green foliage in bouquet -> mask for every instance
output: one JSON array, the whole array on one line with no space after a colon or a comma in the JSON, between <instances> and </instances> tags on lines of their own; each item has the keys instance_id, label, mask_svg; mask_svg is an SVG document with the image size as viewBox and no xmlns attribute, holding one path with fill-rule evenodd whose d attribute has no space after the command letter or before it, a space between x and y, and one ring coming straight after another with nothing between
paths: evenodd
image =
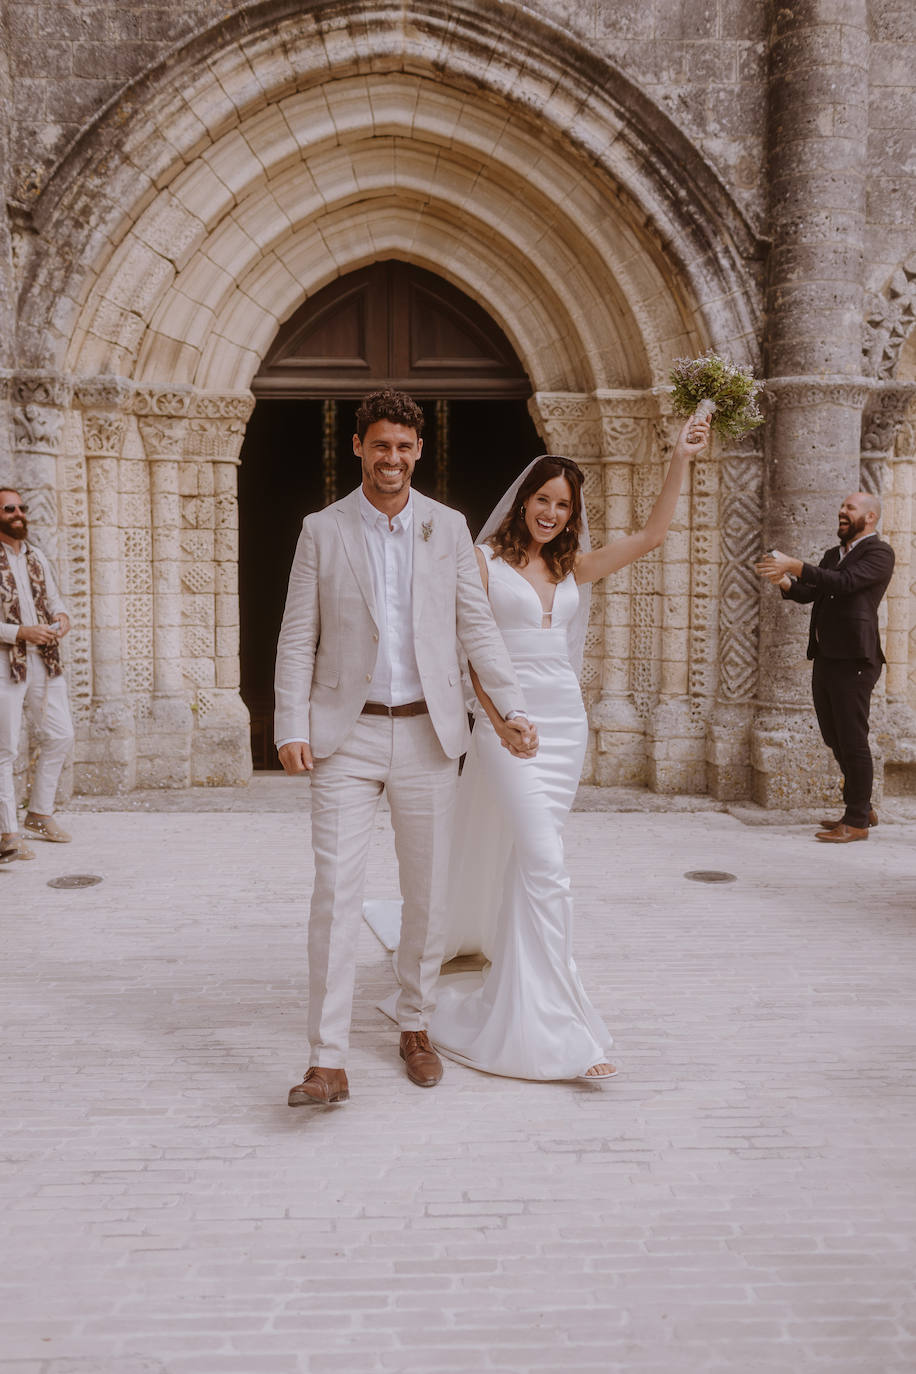
<instances>
[{"instance_id":1,"label":"green foliage in bouquet","mask_svg":"<svg viewBox=\"0 0 916 1374\"><path fill-rule=\"evenodd\" d=\"M702 401L714 403L711 426L721 437L740 438L751 429L763 423L763 417L756 403L756 396L762 386L750 373L737 367L710 350L697 359L677 358L670 374L673 390L673 402L677 413L686 417L694 414Z\"/></svg>"}]
</instances>

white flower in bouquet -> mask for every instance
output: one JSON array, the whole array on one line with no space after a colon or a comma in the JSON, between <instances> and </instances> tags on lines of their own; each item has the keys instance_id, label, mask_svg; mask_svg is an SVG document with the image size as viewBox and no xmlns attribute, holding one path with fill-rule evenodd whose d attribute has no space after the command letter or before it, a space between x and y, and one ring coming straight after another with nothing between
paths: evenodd
<instances>
[{"instance_id":1,"label":"white flower in bouquet","mask_svg":"<svg viewBox=\"0 0 916 1374\"><path fill-rule=\"evenodd\" d=\"M711 426L720 436L735 439L743 437L749 430L763 423L763 417L756 403L756 397L762 386L748 371L728 362L711 350L697 359L677 358L670 374L673 391L672 399L677 413L684 416L711 416Z\"/></svg>"}]
</instances>

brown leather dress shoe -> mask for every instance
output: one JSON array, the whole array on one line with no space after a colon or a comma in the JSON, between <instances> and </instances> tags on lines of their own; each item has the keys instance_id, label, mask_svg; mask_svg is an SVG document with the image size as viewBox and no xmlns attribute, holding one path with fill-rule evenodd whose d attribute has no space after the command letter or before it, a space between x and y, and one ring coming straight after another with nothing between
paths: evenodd
<instances>
[{"instance_id":1,"label":"brown leather dress shoe","mask_svg":"<svg viewBox=\"0 0 916 1374\"><path fill-rule=\"evenodd\" d=\"M400 1057L405 1061L407 1075L414 1084L423 1087L432 1087L439 1083L443 1074L442 1061L431 1045L426 1031L407 1031L400 1034Z\"/></svg>"},{"instance_id":2,"label":"brown leather dress shoe","mask_svg":"<svg viewBox=\"0 0 916 1374\"><path fill-rule=\"evenodd\" d=\"M821 842L846 843L861 840L868 840L870 831L866 828L855 828L842 822L831 829L818 832L815 838Z\"/></svg>"},{"instance_id":3,"label":"brown leather dress shoe","mask_svg":"<svg viewBox=\"0 0 916 1374\"><path fill-rule=\"evenodd\" d=\"M344 1102L349 1099L348 1081L345 1070L313 1066L308 1069L303 1082L289 1090L288 1105L292 1107L306 1105L327 1105Z\"/></svg>"},{"instance_id":4,"label":"brown leather dress shoe","mask_svg":"<svg viewBox=\"0 0 916 1374\"><path fill-rule=\"evenodd\" d=\"M832 830L844 823L842 820L833 820L825 819L820 822L822 830ZM876 827L879 823L878 816L874 808L870 808L868 822L870 828Z\"/></svg>"}]
</instances>

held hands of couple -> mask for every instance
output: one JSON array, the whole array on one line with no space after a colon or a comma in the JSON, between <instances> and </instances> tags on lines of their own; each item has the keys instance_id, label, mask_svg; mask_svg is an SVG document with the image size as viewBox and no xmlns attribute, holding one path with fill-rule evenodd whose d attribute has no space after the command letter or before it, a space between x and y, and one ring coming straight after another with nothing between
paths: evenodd
<instances>
[{"instance_id":1,"label":"held hands of couple","mask_svg":"<svg viewBox=\"0 0 916 1374\"><path fill-rule=\"evenodd\" d=\"M510 720L501 720L495 728L503 746L515 757L524 758L533 758L537 753L539 742L536 727L524 717L517 716Z\"/></svg>"}]
</instances>

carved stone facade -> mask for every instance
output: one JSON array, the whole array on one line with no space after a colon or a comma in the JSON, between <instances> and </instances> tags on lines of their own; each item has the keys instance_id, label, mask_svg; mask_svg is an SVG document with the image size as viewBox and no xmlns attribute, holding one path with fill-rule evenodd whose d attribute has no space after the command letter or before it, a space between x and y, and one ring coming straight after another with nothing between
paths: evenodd
<instances>
[{"instance_id":1,"label":"carved stone facade","mask_svg":"<svg viewBox=\"0 0 916 1374\"><path fill-rule=\"evenodd\" d=\"M906 108L916 138L916 81L901 95L902 49L916 58L916 20L891 0L784 6L747 0L647 5L357 0L257 0L214 15L209 0L120 5L121 28L107 22L105 6L79 7L79 42L60 24L53 72L44 43L62 0L5 1L0 84L0 173L8 203L0 227L0 468L29 495L35 536L57 562L75 625L66 647L77 734L72 784L88 792L245 781L250 771L246 712L239 695L237 464L253 402L249 386L283 321L325 284L374 260L400 257L441 275L485 307L510 339L532 382L531 412L546 447L582 463L593 539L624 535L649 513L675 433L666 387L673 358L712 347L766 376L768 421L764 431L695 462L665 545L595 589L582 680L592 731L587 780L788 806L834 796L837 778L814 727L804 656L806 615L759 586L751 563L769 545L816 558L832 540L838 500L858 484L881 492L898 570L886 603L888 668L876 730L890 786L910 787L916 765L916 409L916 176L900 151ZM88 43L111 57L90 82L82 78Z\"/></svg>"}]
</instances>

